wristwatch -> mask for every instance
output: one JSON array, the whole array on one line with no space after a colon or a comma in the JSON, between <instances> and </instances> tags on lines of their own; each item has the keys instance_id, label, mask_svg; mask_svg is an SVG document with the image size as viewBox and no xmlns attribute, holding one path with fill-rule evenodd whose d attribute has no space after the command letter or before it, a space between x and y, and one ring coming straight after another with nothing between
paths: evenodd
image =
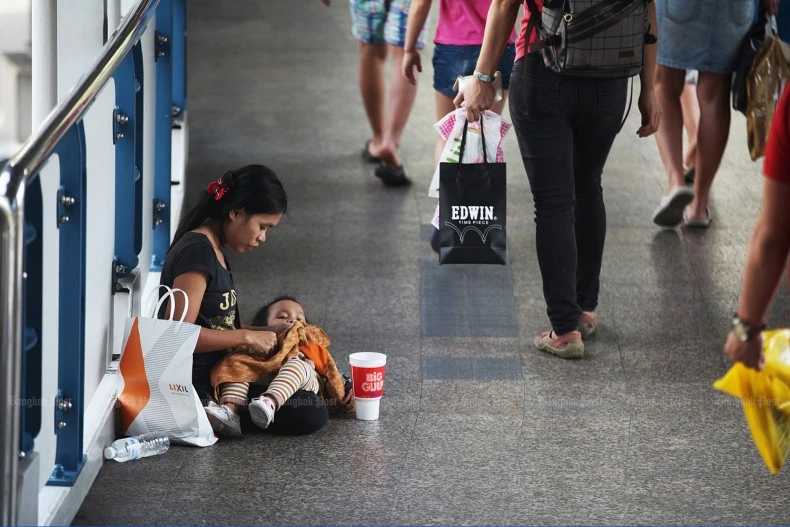
<instances>
[{"instance_id":1,"label":"wristwatch","mask_svg":"<svg viewBox=\"0 0 790 527\"><path fill-rule=\"evenodd\" d=\"M479 71L475 70L473 74L476 78L482 82L484 82L489 83L494 81L494 77L492 76Z\"/></svg>"},{"instance_id":2,"label":"wristwatch","mask_svg":"<svg viewBox=\"0 0 790 527\"><path fill-rule=\"evenodd\" d=\"M733 318L731 330L741 342L747 342L752 340L765 329L765 325L763 323L758 327L753 327L741 320L736 312Z\"/></svg>"}]
</instances>

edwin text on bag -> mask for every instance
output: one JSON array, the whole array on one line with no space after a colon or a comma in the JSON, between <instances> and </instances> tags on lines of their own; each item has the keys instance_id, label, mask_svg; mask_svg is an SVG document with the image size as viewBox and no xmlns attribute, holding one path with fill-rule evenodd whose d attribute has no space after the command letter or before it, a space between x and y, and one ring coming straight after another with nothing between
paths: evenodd
<instances>
[{"instance_id":1,"label":"edwin text on bag","mask_svg":"<svg viewBox=\"0 0 790 527\"><path fill-rule=\"evenodd\" d=\"M440 263L506 264L506 176L505 163L488 163L483 130L483 125L479 131L483 145L483 163L456 163L442 162L440 168ZM468 134L477 133L465 123L460 148L459 159L464 160L463 153Z\"/></svg>"}]
</instances>

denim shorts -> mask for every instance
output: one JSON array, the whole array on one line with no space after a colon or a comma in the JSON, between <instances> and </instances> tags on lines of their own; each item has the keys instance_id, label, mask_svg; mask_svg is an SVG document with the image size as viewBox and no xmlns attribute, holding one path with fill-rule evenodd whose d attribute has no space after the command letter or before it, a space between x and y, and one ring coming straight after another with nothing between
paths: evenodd
<instances>
[{"instance_id":1,"label":"denim shorts","mask_svg":"<svg viewBox=\"0 0 790 527\"><path fill-rule=\"evenodd\" d=\"M400 47L404 47L407 24L407 17L411 0L349 0L352 22L352 34L359 40L366 44L377 44L388 43ZM426 41L427 29L430 24L429 18L418 36L416 47L420 49L424 47Z\"/></svg>"},{"instance_id":2,"label":"denim shorts","mask_svg":"<svg viewBox=\"0 0 790 527\"><path fill-rule=\"evenodd\" d=\"M449 97L455 97L453 86L459 75L467 76L473 74L482 45L455 45L435 44L433 57L434 79L434 89L439 92ZM504 52L498 67L502 77L502 83L503 89L508 89L512 69L514 64L516 51L514 44L508 44Z\"/></svg>"},{"instance_id":3,"label":"denim shorts","mask_svg":"<svg viewBox=\"0 0 790 527\"><path fill-rule=\"evenodd\" d=\"M733 71L738 50L742 40L751 26L754 18L755 0L656 0L658 23L658 64L672 68L689 70L694 69L704 72L729 73Z\"/></svg>"}]
</instances>

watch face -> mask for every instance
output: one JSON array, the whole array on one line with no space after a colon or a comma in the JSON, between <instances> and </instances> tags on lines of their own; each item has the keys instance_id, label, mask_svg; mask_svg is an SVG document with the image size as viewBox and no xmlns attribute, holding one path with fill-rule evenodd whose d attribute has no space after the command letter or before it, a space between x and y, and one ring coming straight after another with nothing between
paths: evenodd
<instances>
[{"instance_id":1,"label":"watch face","mask_svg":"<svg viewBox=\"0 0 790 527\"><path fill-rule=\"evenodd\" d=\"M746 329L741 323L737 323L733 325L733 331L738 339L743 342L749 341L749 336Z\"/></svg>"}]
</instances>

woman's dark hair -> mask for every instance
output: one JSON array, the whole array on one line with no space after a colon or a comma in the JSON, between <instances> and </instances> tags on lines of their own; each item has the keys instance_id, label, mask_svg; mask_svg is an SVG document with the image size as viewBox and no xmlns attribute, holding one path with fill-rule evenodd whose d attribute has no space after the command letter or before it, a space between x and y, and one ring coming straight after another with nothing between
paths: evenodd
<instances>
[{"instance_id":1,"label":"woman's dark hair","mask_svg":"<svg viewBox=\"0 0 790 527\"><path fill-rule=\"evenodd\" d=\"M294 297L286 295L279 296L260 308L254 316L251 323L252 326L266 326L269 317L269 313L271 306L281 301L287 300L292 301L301 305L301 303ZM304 323L308 323L306 319Z\"/></svg>"},{"instance_id":2,"label":"woman's dark hair","mask_svg":"<svg viewBox=\"0 0 790 527\"><path fill-rule=\"evenodd\" d=\"M272 214L287 213L287 196L282 184L273 170L263 165L248 165L238 169L226 172L219 180L210 184L207 190L202 191L199 201L189 212L185 214L179 224L170 247L172 248L185 233L195 229L201 225L208 219L214 219L221 222L232 210L243 210L248 214Z\"/></svg>"}]
</instances>

